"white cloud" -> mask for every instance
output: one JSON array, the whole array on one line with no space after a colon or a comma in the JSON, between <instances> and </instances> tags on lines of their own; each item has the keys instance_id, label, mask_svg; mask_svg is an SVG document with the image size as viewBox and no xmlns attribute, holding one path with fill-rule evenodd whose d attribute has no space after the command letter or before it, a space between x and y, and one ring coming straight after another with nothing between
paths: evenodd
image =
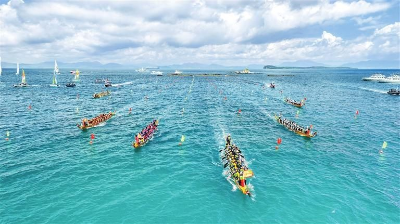
<instances>
[{"instance_id":1,"label":"white cloud","mask_svg":"<svg viewBox=\"0 0 400 224\"><path fill-rule=\"evenodd\" d=\"M1 31L0 44L3 61L15 61L38 62L52 59L56 56L63 61L96 60L103 62L113 62L126 63L155 61L155 63L175 63L187 61L230 63L235 64L238 60L242 63L262 63L266 60L310 59L322 61L354 59L367 57L370 52L380 53L395 52L393 35L399 35L399 22L376 30L373 36L359 40L346 40L328 31L323 31L320 37L297 38L285 37L269 42L267 37L273 37L277 34L317 24L334 24L345 19L354 20L361 25L374 23L380 16L368 17L364 16L389 9L390 4L384 2L346 1L311 0L277 1L202 1L100 1L88 1L24 2L20 0L13 0L6 4L0 5L0 25ZM35 52L34 58L24 53L28 51ZM386 41L393 44L385 45Z\"/></svg>"},{"instance_id":2,"label":"white cloud","mask_svg":"<svg viewBox=\"0 0 400 224\"><path fill-rule=\"evenodd\" d=\"M388 25L380 29L376 29L374 33L374 35L378 36L379 35L383 35L381 36L388 35L396 35L400 37L400 22L396 22L396 23Z\"/></svg>"}]
</instances>

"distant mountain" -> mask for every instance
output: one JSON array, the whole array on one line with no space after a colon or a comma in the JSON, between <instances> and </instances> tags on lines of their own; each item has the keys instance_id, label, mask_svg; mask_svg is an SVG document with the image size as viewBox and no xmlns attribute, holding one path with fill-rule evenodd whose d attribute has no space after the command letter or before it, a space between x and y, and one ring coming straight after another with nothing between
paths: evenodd
<instances>
[{"instance_id":1,"label":"distant mountain","mask_svg":"<svg viewBox=\"0 0 400 224\"><path fill-rule=\"evenodd\" d=\"M296 60L298 61L289 62L285 62L280 64L279 66L282 67L317 67L317 66L321 67L326 67L327 65L320 63L308 60Z\"/></svg>"},{"instance_id":2,"label":"distant mountain","mask_svg":"<svg viewBox=\"0 0 400 224\"><path fill-rule=\"evenodd\" d=\"M216 64L211 64L191 63L184 63L182 64L174 64L170 65L160 66L160 69L167 69L171 70L178 69L203 69L207 70L214 69L227 69L242 70L246 68L251 69L262 69L263 67L263 65L255 64L253 64L245 66L227 66Z\"/></svg>"},{"instance_id":3,"label":"distant mountain","mask_svg":"<svg viewBox=\"0 0 400 224\"><path fill-rule=\"evenodd\" d=\"M155 69L157 68L166 70L185 69L202 69L206 70L215 69L223 69L242 70L246 68L251 69L262 69L264 65L257 64L253 64L245 66L227 66L216 64L187 63L167 65L162 66L146 64L147 65L125 65L114 63L103 64L97 61L67 63L56 61L60 69L64 68L75 69L137 69L143 67L150 67ZM30 64L20 63L20 69L29 68L54 68L54 61L49 61L36 64ZM2 62L2 68L16 68L16 63Z\"/></svg>"},{"instance_id":4,"label":"distant mountain","mask_svg":"<svg viewBox=\"0 0 400 224\"><path fill-rule=\"evenodd\" d=\"M400 61L398 60L369 60L367 61L363 61L352 63L347 63L342 66L361 68L370 69L400 69Z\"/></svg>"},{"instance_id":5,"label":"distant mountain","mask_svg":"<svg viewBox=\"0 0 400 224\"><path fill-rule=\"evenodd\" d=\"M103 64L99 62L95 61L93 62L81 62L71 63L57 62L59 68L74 68L81 69L83 68L88 69L86 68L95 69L120 69L128 67L120 64L114 63ZM20 67L21 69L28 68L54 68L54 61L49 61L51 62L44 62L36 64L30 64L20 63ZM16 63L14 63L2 62L2 67L5 68L16 68Z\"/></svg>"}]
</instances>

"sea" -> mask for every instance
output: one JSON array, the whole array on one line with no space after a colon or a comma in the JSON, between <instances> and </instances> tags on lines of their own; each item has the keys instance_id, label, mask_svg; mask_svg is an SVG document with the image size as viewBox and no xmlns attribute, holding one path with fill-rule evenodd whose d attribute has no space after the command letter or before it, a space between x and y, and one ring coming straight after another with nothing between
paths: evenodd
<instances>
[{"instance_id":1,"label":"sea","mask_svg":"<svg viewBox=\"0 0 400 224\"><path fill-rule=\"evenodd\" d=\"M400 97L387 94L388 89L399 88L399 84L392 84L362 81L362 77L366 77L378 72L387 75L400 72L395 70L337 69L279 69L253 70L258 73L237 75L231 70L183 70L183 76L170 76L173 71L163 70L164 76L159 76L128 70L81 69L80 80L73 89L64 86L74 78L67 68L61 68L61 74L57 76L60 87L50 87L54 69L25 69L27 88L14 88L13 84L21 83L21 76L15 75L15 69L3 69L0 84L0 223L249 223L400 223ZM248 181L252 197L242 194L227 176L220 155L227 135L231 135L232 142L239 147L255 176ZM299 136L280 125L273 119L276 113L303 126L312 126L318 135L311 139ZM132 148L133 137L154 119L159 119L158 131L146 145L140 148ZM90 118L115 110L116 116L99 126L82 132L76 125L84 118ZM305 101L305 106L299 109L284 102L284 97ZM93 94L110 89L111 95L98 99L92 99ZM107 88L95 79L110 79L114 86ZM276 89L269 88L270 83L275 83ZM384 141L388 146L382 150Z\"/></svg>"}]
</instances>

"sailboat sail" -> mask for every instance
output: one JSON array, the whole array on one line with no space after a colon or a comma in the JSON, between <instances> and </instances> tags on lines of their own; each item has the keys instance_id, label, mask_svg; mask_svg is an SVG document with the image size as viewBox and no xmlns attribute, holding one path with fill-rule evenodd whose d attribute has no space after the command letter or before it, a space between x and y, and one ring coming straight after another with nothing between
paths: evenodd
<instances>
[{"instance_id":1,"label":"sailboat sail","mask_svg":"<svg viewBox=\"0 0 400 224\"><path fill-rule=\"evenodd\" d=\"M55 85L57 85L57 82L56 75L54 75L53 78L52 84Z\"/></svg>"},{"instance_id":2,"label":"sailboat sail","mask_svg":"<svg viewBox=\"0 0 400 224\"><path fill-rule=\"evenodd\" d=\"M24 70L22 70L22 79L21 83L24 84L26 84L26 82Z\"/></svg>"},{"instance_id":3,"label":"sailboat sail","mask_svg":"<svg viewBox=\"0 0 400 224\"><path fill-rule=\"evenodd\" d=\"M80 73L78 69L77 69L75 73L75 77L74 81L79 81L79 77Z\"/></svg>"},{"instance_id":4,"label":"sailboat sail","mask_svg":"<svg viewBox=\"0 0 400 224\"><path fill-rule=\"evenodd\" d=\"M55 59L55 63L54 72L55 74L59 74L59 69L56 61Z\"/></svg>"},{"instance_id":5,"label":"sailboat sail","mask_svg":"<svg viewBox=\"0 0 400 224\"><path fill-rule=\"evenodd\" d=\"M57 83L56 75L59 74L59 69L56 61L55 60L55 65L53 75L53 79L51 87L52 86L58 86Z\"/></svg>"},{"instance_id":6,"label":"sailboat sail","mask_svg":"<svg viewBox=\"0 0 400 224\"><path fill-rule=\"evenodd\" d=\"M17 68L16 75L19 75L19 63L17 61Z\"/></svg>"}]
</instances>

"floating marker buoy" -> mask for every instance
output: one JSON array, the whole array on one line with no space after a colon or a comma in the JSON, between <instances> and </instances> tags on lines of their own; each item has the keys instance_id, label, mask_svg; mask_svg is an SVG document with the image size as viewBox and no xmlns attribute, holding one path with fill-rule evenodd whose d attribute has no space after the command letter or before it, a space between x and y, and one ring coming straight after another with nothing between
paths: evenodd
<instances>
[{"instance_id":1,"label":"floating marker buoy","mask_svg":"<svg viewBox=\"0 0 400 224\"><path fill-rule=\"evenodd\" d=\"M241 109L239 109L238 112L238 114L241 114Z\"/></svg>"},{"instance_id":2,"label":"floating marker buoy","mask_svg":"<svg viewBox=\"0 0 400 224\"><path fill-rule=\"evenodd\" d=\"M132 108L129 108L129 114L131 114L132 110Z\"/></svg>"},{"instance_id":3,"label":"floating marker buoy","mask_svg":"<svg viewBox=\"0 0 400 224\"><path fill-rule=\"evenodd\" d=\"M283 139L279 138L277 140L277 146L275 148L277 151L279 148L280 143L281 145L282 140Z\"/></svg>"},{"instance_id":4,"label":"floating marker buoy","mask_svg":"<svg viewBox=\"0 0 400 224\"><path fill-rule=\"evenodd\" d=\"M9 131L6 131L6 136L5 140L8 141L9 139L9 135L10 135Z\"/></svg>"},{"instance_id":5,"label":"floating marker buoy","mask_svg":"<svg viewBox=\"0 0 400 224\"><path fill-rule=\"evenodd\" d=\"M89 143L92 144L94 139L95 139L95 135L92 133L90 137L90 139L91 139Z\"/></svg>"},{"instance_id":6,"label":"floating marker buoy","mask_svg":"<svg viewBox=\"0 0 400 224\"><path fill-rule=\"evenodd\" d=\"M29 110L31 110L32 106L31 107L31 103L28 107Z\"/></svg>"}]
</instances>

